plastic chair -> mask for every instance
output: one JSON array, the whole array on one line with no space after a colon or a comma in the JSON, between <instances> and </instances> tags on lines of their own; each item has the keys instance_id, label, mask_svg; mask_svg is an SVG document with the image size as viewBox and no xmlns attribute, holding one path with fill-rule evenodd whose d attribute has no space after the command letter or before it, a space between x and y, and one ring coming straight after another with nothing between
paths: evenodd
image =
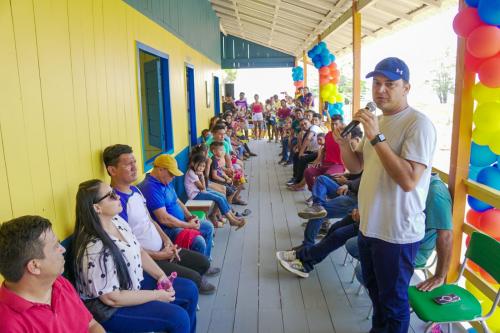
<instances>
[{"instance_id":1,"label":"plastic chair","mask_svg":"<svg viewBox=\"0 0 500 333\"><path fill-rule=\"evenodd\" d=\"M481 305L474 295L467 290L456 284L463 275L467 261L471 260L492 276L495 280L500 281L500 243L494 239L484 234L477 232L472 233L469 246L466 252L464 261L461 266L459 275L456 281L452 284L445 284L429 292L422 292L413 286L409 288L409 298L410 304L413 310L420 319L429 323L426 329L426 333L430 332L434 323L448 324L449 328L449 332L451 332L451 324L457 322L479 322L485 332L491 333L485 321L494 313L500 299L500 287L497 291L496 297L489 312L484 316L482 316ZM443 305L439 305L434 302L434 298L448 294L454 294L460 297L460 301Z\"/></svg>"}]
</instances>

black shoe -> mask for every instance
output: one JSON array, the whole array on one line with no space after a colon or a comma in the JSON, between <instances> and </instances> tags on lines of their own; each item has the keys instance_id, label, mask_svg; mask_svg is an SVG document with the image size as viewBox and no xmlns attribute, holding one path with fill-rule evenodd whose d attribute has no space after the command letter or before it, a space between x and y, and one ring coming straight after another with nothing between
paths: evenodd
<instances>
[{"instance_id":1,"label":"black shoe","mask_svg":"<svg viewBox=\"0 0 500 333\"><path fill-rule=\"evenodd\" d=\"M257 156L258 155L252 152L248 154L253 157L253 156Z\"/></svg>"},{"instance_id":2,"label":"black shoe","mask_svg":"<svg viewBox=\"0 0 500 333\"><path fill-rule=\"evenodd\" d=\"M291 248L291 250L296 252L296 253L303 249L304 247L304 245L302 244Z\"/></svg>"},{"instance_id":3,"label":"black shoe","mask_svg":"<svg viewBox=\"0 0 500 333\"><path fill-rule=\"evenodd\" d=\"M205 295L213 294L215 292L216 288L215 286L207 281L202 277L201 283L199 289L199 293Z\"/></svg>"},{"instance_id":4,"label":"black shoe","mask_svg":"<svg viewBox=\"0 0 500 333\"><path fill-rule=\"evenodd\" d=\"M218 275L220 272L221 271L220 268L216 267L210 267L204 275L207 276L211 277L214 276Z\"/></svg>"}]
</instances>

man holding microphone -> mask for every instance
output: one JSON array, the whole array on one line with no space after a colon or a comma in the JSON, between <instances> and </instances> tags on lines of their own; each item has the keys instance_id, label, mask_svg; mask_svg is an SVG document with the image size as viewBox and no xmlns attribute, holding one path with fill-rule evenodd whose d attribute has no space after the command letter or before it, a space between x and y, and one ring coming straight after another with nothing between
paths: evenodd
<instances>
[{"instance_id":1,"label":"man holding microphone","mask_svg":"<svg viewBox=\"0 0 500 333\"><path fill-rule=\"evenodd\" d=\"M408 105L407 96L410 90L408 66L399 58L386 58L377 64L374 70L365 77L373 77L372 92L373 100L382 112L382 116L376 116L366 108L356 112L353 119L362 124L365 134L363 140L355 150L349 146L349 133L341 133L340 129L335 130L335 137L341 148L342 158L347 169L352 173L363 172L358 195L360 218L359 249L363 275L374 309L371 332L408 333L410 317L407 291L413 271L415 256L425 232L425 218L424 211L431 173L431 165L436 143L436 131L430 120L423 114Z\"/></svg>"}]
</instances>

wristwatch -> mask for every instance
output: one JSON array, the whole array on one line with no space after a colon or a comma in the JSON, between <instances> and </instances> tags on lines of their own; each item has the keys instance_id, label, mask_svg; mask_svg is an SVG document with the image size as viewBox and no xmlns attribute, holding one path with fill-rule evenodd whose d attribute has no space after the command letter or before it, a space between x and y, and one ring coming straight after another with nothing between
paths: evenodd
<instances>
[{"instance_id":1,"label":"wristwatch","mask_svg":"<svg viewBox=\"0 0 500 333\"><path fill-rule=\"evenodd\" d=\"M382 142L386 141L386 140L385 136L381 133L380 133L376 135L375 138L370 141L371 145L374 146L379 143Z\"/></svg>"}]
</instances>

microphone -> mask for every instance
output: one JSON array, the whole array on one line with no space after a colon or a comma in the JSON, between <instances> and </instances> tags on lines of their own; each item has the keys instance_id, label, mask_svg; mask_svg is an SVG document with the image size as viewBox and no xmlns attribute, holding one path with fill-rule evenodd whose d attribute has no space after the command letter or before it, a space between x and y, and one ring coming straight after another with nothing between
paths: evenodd
<instances>
[{"instance_id":1,"label":"microphone","mask_svg":"<svg viewBox=\"0 0 500 333\"><path fill-rule=\"evenodd\" d=\"M359 125L359 121L355 120L352 120L343 130L341 133L341 136L345 138L353 129ZM371 102L368 102L365 108L367 110L373 113L376 109L376 105L374 102L370 101Z\"/></svg>"}]
</instances>

